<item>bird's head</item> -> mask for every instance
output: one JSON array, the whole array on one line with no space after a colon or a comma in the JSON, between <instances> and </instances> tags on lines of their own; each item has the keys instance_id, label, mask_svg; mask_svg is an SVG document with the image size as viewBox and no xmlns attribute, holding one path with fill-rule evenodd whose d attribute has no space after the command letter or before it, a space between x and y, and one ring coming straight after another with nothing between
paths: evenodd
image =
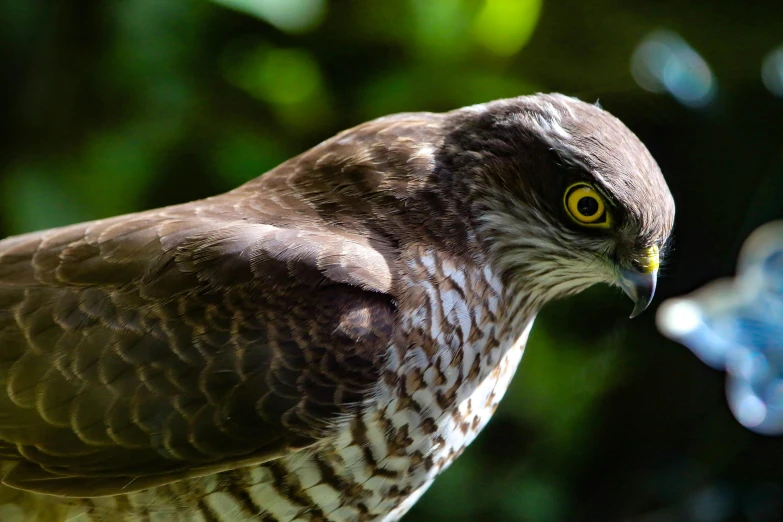
<instances>
[{"instance_id":1,"label":"bird's head","mask_svg":"<svg viewBox=\"0 0 783 522\"><path fill-rule=\"evenodd\" d=\"M642 312L649 304L655 291L658 268L673 226L675 204L659 168L645 146L624 124L601 108L563 95L537 95L501 100L450 112L452 126L441 150L449 171L459 176L468 187L475 226L496 268L509 283L521 286L540 304L560 296L572 294L601 281L621 287L635 303L632 317Z\"/></svg>"}]
</instances>

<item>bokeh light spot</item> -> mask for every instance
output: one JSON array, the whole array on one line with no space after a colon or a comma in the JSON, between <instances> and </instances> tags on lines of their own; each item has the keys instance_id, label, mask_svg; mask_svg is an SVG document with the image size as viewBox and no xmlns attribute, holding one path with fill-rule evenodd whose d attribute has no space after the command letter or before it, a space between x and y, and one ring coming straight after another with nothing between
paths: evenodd
<instances>
[{"instance_id":1,"label":"bokeh light spot","mask_svg":"<svg viewBox=\"0 0 783 522\"><path fill-rule=\"evenodd\" d=\"M239 63L228 64L227 75L231 81L257 98L275 104L295 104L303 102L314 97L320 92L322 85L321 75L317 65L308 52L297 49L277 49L260 46L239 59Z\"/></svg>"},{"instance_id":2,"label":"bokeh light spot","mask_svg":"<svg viewBox=\"0 0 783 522\"><path fill-rule=\"evenodd\" d=\"M706 61L678 35L670 31L655 31L643 39L632 55L631 71L637 83L643 88L652 92L667 92L685 106L695 108L707 106L714 99L716 91L716 81Z\"/></svg>"},{"instance_id":3,"label":"bokeh light spot","mask_svg":"<svg viewBox=\"0 0 783 522\"><path fill-rule=\"evenodd\" d=\"M698 307L693 303L683 299L673 299L662 304L658 312L657 321L660 328L665 330L670 335L679 336L686 335L697 329L701 321Z\"/></svg>"},{"instance_id":4,"label":"bokeh light spot","mask_svg":"<svg viewBox=\"0 0 783 522\"><path fill-rule=\"evenodd\" d=\"M777 96L783 97L783 45L768 53L764 59L762 65L762 79L764 84L768 90Z\"/></svg>"},{"instance_id":5,"label":"bokeh light spot","mask_svg":"<svg viewBox=\"0 0 783 522\"><path fill-rule=\"evenodd\" d=\"M216 3L260 18L268 22L282 31L295 34L306 32L318 26L325 16L327 4L325 0L212 0Z\"/></svg>"},{"instance_id":6,"label":"bokeh light spot","mask_svg":"<svg viewBox=\"0 0 783 522\"><path fill-rule=\"evenodd\" d=\"M739 400L736 409L736 416L740 423L749 428L754 428L760 425L766 418L767 409L764 403L755 395L747 394Z\"/></svg>"},{"instance_id":7,"label":"bokeh light spot","mask_svg":"<svg viewBox=\"0 0 783 522\"><path fill-rule=\"evenodd\" d=\"M486 0L483 7L474 21L473 34L476 41L495 54L503 56L509 56L515 54L525 45L532 35L537 23L541 7L541 0Z\"/></svg>"},{"instance_id":8,"label":"bokeh light spot","mask_svg":"<svg viewBox=\"0 0 783 522\"><path fill-rule=\"evenodd\" d=\"M699 491L690 499L689 506L689 516L688 520L695 522L720 522L725 521L732 511L733 500L730 491L720 486L712 485L704 488Z\"/></svg>"}]
</instances>

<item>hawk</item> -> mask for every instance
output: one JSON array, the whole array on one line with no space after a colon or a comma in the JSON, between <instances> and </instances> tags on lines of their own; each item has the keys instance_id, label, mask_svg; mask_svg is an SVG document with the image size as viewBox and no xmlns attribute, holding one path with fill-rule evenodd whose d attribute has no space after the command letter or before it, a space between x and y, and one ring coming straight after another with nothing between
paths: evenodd
<instances>
[{"instance_id":1,"label":"hawk","mask_svg":"<svg viewBox=\"0 0 783 522\"><path fill-rule=\"evenodd\" d=\"M485 103L444 113L408 113L379 118L343 132L232 191L199 201L8 238L0 242L0 437L2 520L125 521L391 521L399 519L487 424L519 364L534 317L545 303L602 282L620 286L635 302L634 315L642 311L653 297L659 260L673 226L674 203L656 162L629 128L600 108L562 95L539 94Z\"/></svg>"}]
</instances>

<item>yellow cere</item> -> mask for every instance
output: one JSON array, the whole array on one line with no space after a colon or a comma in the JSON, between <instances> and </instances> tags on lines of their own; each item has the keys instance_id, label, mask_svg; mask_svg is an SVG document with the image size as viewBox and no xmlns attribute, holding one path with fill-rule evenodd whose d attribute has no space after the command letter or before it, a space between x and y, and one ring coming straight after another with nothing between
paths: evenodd
<instances>
[{"instance_id":1,"label":"yellow cere","mask_svg":"<svg viewBox=\"0 0 783 522\"><path fill-rule=\"evenodd\" d=\"M589 185L585 183L578 183L570 186L566 190L564 200L566 209L571 217L579 224L585 226L607 228L611 225L602 196L594 189Z\"/></svg>"},{"instance_id":2,"label":"yellow cere","mask_svg":"<svg viewBox=\"0 0 783 522\"><path fill-rule=\"evenodd\" d=\"M660 264L659 253L659 249L658 245L653 245L645 250L644 257L641 261L641 267L643 273L648 274L658 270Z\"/></svg>"}]
</instances>

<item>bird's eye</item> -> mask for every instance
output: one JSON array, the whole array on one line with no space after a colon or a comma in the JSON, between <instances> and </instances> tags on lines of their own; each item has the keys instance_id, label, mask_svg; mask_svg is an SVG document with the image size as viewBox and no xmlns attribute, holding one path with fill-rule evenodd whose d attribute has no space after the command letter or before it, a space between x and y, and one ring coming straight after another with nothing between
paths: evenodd
<instances>
[{"instance_id":1,"label":"bird's eye","mask_svg":"<svg viewBox=\"0 0 783 522\"><path fill-rule=\"evenodd\" d=\"M585 226L608 228L610 225L610 220L602 196L587 183L582 182L571 185L565 190L564 201L565 208L570 217L579 224Z\"/></svg>"}]
</instances>

